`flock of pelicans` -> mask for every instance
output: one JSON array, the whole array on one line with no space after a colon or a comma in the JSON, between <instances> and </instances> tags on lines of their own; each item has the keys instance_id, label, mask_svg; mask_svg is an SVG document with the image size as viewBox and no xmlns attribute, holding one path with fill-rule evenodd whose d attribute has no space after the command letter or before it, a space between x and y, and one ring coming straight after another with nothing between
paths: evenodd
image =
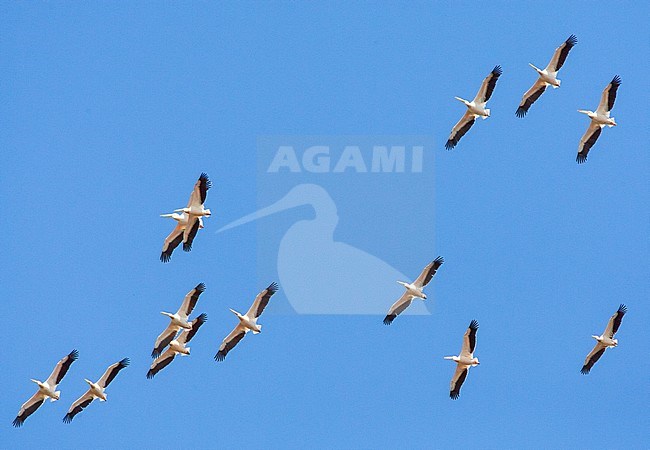
<instances>
[{"instance_id":1,"label":"flock of pelicans","mask_svg":"<svg viewBox=\"0 0 650 450\"><path fill-rule=\"evenodd\" d=\"M150 379L172 362L177 355L188 356L191 350L187 345L207 320L207 315L203 312L191 321L189 319L201 295L205 290L205 285L201 282L187 294L176 313L160 312L171 320L169 324L156 340L151 355L154 359L146 376ZM190 251L197 232L203 227L203 218L211 216L211 211L203 206L211 183L206 173L202 173L196 183L186 207L160 217L173 218L177 223L172 232L165 238L160 258L161 262L169 262L174 250L183 242L183 251ZM278 288L277 283L272 283L257 295L248 311L243 315L233 309L229 310L238 317L238 322L233 331L224 338L214 358L218 361L223 361L227 355L249 332L260 334L262 326L256 322ZM49 397L52 402L60 399L60 392L56 389L78 356L78 351L74 350L58 362L50 376L43 382L32 379L38 386L38 391L22 405L12 424L19 428ZM461 138L471 127L477 117L488 118L491 112L486 105L502 72L500 66L496 66L484 80L479 92L472 102L455 97L467 106L467 111L454 127L446 144L447 149L454 148ZM577 159L578 163L586 161L587 155L605 125L616 126L614 119L610 117L620 80L617 75L604 90L599 106L595 112L579 110L590 117L591 123L587 131L580 141ZM548 86L559 87L561 82L556 77L570 50L578 41L572 34L555 52L548 66L542 70L530 64L539 73L539 80L525 93L516 113L517 117L524 117L531 106L541 95ZM474 353L476 346L476 335L480 324L473 319L464 335L460 355L443 357L455 362L457 366L450 384L450 398L457 399L470 368L480 364ZM425 267L416 280L411 283L397 281L405 288L405 292L390 308L383 322L389 326L396 317L407 309L414 299L427 300L423 290L444 262L443 257L438 257ZM128 357L108 367L97 383L84 379L90 388L71 405L63 420L67 424L94 400L106 401L107 397L105 390L121 370L130 364ZM621 305L611 317L603 333L599 336L591 336L598 342L586 358L580 373L587 374L607 349L619 345L614 337L627 310L626 305Z\"/></svg>"},{"instance_id":2,"label":"flock of pelicans","mask_svg":"<svg viewBox=\"0 0 650 450\"><path fill-rule=\"evenodd\" d=\"M617 74L603 91L600 102L596 111L578 110L578 112L585 114L591 119L589 127L580 140L576 160L580 164L585 162L588 154L600 135L603 127L612 127L617 125L614 118L610 116L621 80ZM473 101L468 101L459 97L454 97L466 105L467 111L453 128L445 146L449 150L453 149L474 124L477 118L487 119L490 115L490 109L486 108L487 102L491 97L498 79L502 74L502 69L498 64L484 80ZM544 93L548 86L559 89L561 82L557 77L558 72L564 64L570 51L577 43L576 35L572 35L556 49L548 65L542 70L531 64L529 65L538 73L539 77L533 85L524 95L515 113L517 117L524 118L533 103Z\"/></svg>"}]
</instances>

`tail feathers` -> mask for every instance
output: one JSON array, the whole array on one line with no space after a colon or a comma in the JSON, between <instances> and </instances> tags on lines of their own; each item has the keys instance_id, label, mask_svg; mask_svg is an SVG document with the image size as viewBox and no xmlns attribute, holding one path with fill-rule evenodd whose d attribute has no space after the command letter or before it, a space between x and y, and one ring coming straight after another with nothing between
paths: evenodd
<instances>
[{"instance_id":1,"label":"tail feathers","mask_svg":"<svg viewBox=\"0 0 650 450\"><path fill-rule=\"evenodd\" d=\"M483 120L484 120L488 118L491 112L490 109L485 109L485 110L487 114L487 116L481 116Z\"/></svg>"},{"instance_id":2,"label":"tail feathers","mask_svg":"<svg viewBox=\"0 0 650 450\"><path fill-rule=\"evenodd\" d=\"M58 400L57 398L51 397L50 400L50 402L54 402ZM60 396L61 391L57 391L54 393L58 396Z\"/></svg>"},{"instance_id":3,"label":"tail feathers","mask_svg":"<svg viewBox=\"0 0 650 450\"><path fill-rule=\"evenodd\" d=\"M190 347L186 347L187 353L181 353L181 356L189 356L190 354Z\"/></svg>"},{"instance_id":4,"label":"tail feathers","mask_svg":"<svg viewBox=\"0 0 650 450\"><path fill-rule=\"evenodd\" d=\"M261 332L262 326L263 325L258 325L259 331L253 330L253 334L257 334Z\"/></svg>"}]
</instances>

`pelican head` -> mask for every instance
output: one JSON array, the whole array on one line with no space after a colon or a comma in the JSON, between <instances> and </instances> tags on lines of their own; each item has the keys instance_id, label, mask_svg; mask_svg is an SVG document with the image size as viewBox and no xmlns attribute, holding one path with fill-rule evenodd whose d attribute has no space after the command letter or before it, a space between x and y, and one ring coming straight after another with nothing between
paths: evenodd
<instances>
[{"instance_id":1,"label":"pelican head","mask_svg":"<svg viewBox=\"0 0 650 450\"><path fill-rule=\"evenodd\" d=\"M38 388L44 388L44 387L43 383L38 380L34 379L31 379L29 380L35 383L40 387Z\"/></svg>"},{"instance_id":2,"label":"pelican head","mask_svg":"<svg viewBox=\"0 0 650 450\"><path fill-rule=\"evenodd\" d=\"M169 313L170 312L161 311L160 314L164 315L170 318L171 319L173 319L173 314Z\"/></svg>"},{"instance_id":3,"label":"pelican head","mask_svg":"<svg viewBox=\"0 0 650 450\"><path fill-rule=\"evenodd\" d=\"M242 317L242 315L236 311L232 309L228 309L239 318L241 319Z\"/></svg>"},{"instance_id":4,"label":"pelican head","mask_svg":"<svg viewBox=\"0 0 650 450\"><path fill-rule=\"evenodd\" d=\"M595 115L594 112L587 110L578 110L579 113L581 113L585 114L591 118Z\"/></svg>"},{"instance_id":5,"label":"pelican head","mask_svg":"<svg viewBox=\"0 0 650 450\"><path fill-rule=\"evenodd\" d=\"M445 356L444 359L447 360L451 360L457 362L458 362L459 358L458 356Z\"/></svg>"},{"instance_id":6,"label":"pelican head","mask_svg":"<svg viewBox=\"0 0 650 450\"><path fill-rule=\"evenodd\" d=\"M601 340L603 339L599 336L593 335L591 337L593 338L599 342L603 341Z\"/></svg>"},{"instance_id":7,"label":"pelican head","mask_svg":"<svg viewBox=\"0 0 650 450\"><path fill-rule=\"evenodd\" d=\"M536 67L536 66L531 63L529 63L529 66L533 68L536 72L541 75L542 71L542 70Z\"/></svg>"},{"instance_id":8,"label":"pelican head","mask_svg":"<svg viewBox=\"0 0 650 450\"><path fill-rule=\"evenodd\" d=\"M457 100L461 102L467 106L469 107L470 102L466 100L459 97L453 97Z\"/></svg>"},{"instance_id":9,"label":"pelican head","mask_svg":"<svg viewBox=\"0 0 650 450\"><path fill-rule=\"evenodd\" d=\"M93 387L93 382L87 379L84 379L84 380L88 385L89 383L89 386Z\"/></svg>"}]
</instances>

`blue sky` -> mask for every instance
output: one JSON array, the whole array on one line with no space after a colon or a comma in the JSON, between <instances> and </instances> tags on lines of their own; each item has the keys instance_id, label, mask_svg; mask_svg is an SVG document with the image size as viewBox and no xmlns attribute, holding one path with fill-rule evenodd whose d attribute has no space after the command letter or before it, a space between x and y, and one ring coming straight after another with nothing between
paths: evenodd
<instances>
[{"instance_id":1,"label":"blue sky","mask_svg":"<svg viewBox=\"0 0 650 450\"><path fill-rule=\"evenodd\" d=\"M648 126L635 101L648 97L649 8L637 1L614 6L590 2L457 4L417 3L170 3L138 2L119 8L109 3L0 3L0 115L2 119L0 189L6 239L0 258L0 289L7 318L0 370L0 440L5 448L154 447L191 444L197 447L457 448L460 436L476 447L509 448L570 447L647 448L650 363L642 353L648 317L649 189ZM242 227L228 234L211 232L257 209L257 138L271 135L430 135L437 144L426 157L436 188L417 199L418 208L434 210L435 222L421 221L419 232L435 239L418 240L416 218L405 217L405 235L381 235L375 225L401 212L395 208L376 208L366 224L371 233L341 227L335 237L367 250L385 246L402 272L413 275L439 253L447 260L432 283L433 315L400 317L389 328L381 325L381 316L272 314L263 315L264 333L246 338L221 365L211 358L234 323L228 307L245 310L256 293L274 278L273 270L256 260L256 227ZM152 342L166 323L158 311L174 309L184 294L200 280L208 286L196 309L210 316L192 343L192 357L179 359L151 381L145 379ZM184 205L195 178L204 170L215 183L206 203L213 211L189 255L177 250L170 265L158 262L161 244L171 225L157 215ZM473 97L483 77L498 63L504 71L491 100L492 117L475 125L452 153L444 150L445 139L464 109L452 96ZM513 115L522 95L536 79L527 63L545 66L557 46L573 32L580 39L560 73L562 88L546 92L522 121ZM575 164L576 145L589 123L576 109L596 109L602 90L616 73L623 77L613 114L619 126L604 130L584 166ZM62 400L46 404L17 431L10 426L17 411L35 389L29 378L46 378L56 361L75 347L81 355L61 385ZM108 389L109 402L92 405L67 426L60 422L71 402L86 389L82 378L98 378L107 366L125 357L133 360ZM483 364L471 372L457 401L447 398L453 365L441 357L459 352L463 332L474 317L480 324L476 354ZM588 377L579 375L580 364L620 302L630 307L618 335L620 347L607 351Z\"/></svg>"}]
</instances>

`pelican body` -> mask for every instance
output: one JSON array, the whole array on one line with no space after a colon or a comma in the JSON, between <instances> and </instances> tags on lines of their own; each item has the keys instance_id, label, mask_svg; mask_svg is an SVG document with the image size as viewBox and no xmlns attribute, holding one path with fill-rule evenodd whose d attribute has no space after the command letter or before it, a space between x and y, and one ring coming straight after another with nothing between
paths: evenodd
<instances>
[{"instance_id":1,"label":"pelican body","mask_svg":"<svg viewBox=\"0 0 650 450\"><path fill-rule=\"evenodd\" d=\"M470 367L474 367L480 364L479 360L473 355L476 344L476 333L479 326L477 320L472 320L464 336L461 351L459 356L447 356L443 359L454 361L457 365L456 370L452 378L450 385L450 398L456 400L460 395L460 389L466 378Z\"/></svg>"}]
</instances>

